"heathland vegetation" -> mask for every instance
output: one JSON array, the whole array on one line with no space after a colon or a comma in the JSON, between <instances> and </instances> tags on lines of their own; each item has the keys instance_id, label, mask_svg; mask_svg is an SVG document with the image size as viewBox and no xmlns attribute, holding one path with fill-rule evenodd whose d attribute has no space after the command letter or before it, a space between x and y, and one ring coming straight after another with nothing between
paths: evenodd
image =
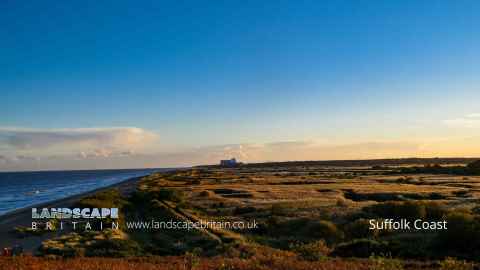
<instances>
[{"instance_id":1,"label":"heathland vegetation","mask_svg":"<svg viewBox=\"0 0 480 270\"><path fill-rule=\"evenodd\" d=\"M478 161L467 165L444 165L381 164L349 166L326 166L322 164L294 162L246 165L230 168L210 166L153 174L140 180L134 192L123 193L114 189L98 193L80 200L77 205L83 207L120 207L119 229L68 231L45 240L39 248L40 257L0 258L0 269L19 269L12 265L43 265L39 269L126 269L131 266L139 269L477 269L480 256L480 179ZM148 229L128 226L134 221L147 221L152 220L198 222L205 221L255 223L259 225L251 228L224 228L210 227L199 229ZM387 224L390 219L412 221L420 220L420 229L372 228L372 221ZM21 237L39 237L24 233ZM445 224L447 229L438 226Z\"/></svg>"}]
</instances>

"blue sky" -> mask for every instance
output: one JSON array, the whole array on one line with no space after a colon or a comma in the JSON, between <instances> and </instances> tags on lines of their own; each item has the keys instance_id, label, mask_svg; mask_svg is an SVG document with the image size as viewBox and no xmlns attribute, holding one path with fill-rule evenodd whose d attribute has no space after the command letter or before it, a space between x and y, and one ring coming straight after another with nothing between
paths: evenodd
<instances>
[{"instance_id":1,"label":"blue sky","mask_svg":"<svg viewBox=\"0 0 480 270\"><path fill-rule=\"evenodd\" d=\"M48 1L2 1L0 11L0 152L9 168L20 155L37 161L45 156L76 155L84 156L102 150L95 140L98 132L107 132L115 138L143 136L132 145L138 155L174 155L183 157L165 162L169 165L209 162L214 158L188 159L192 151L208 152L223 146L270 145L280 142L307 142L315 147L334 147L372 143L414 144L419 147L399 152L363 153L355 156L355 147L346 155L304 155L313 159L377 157L381 155L475 155L476 152L452 151L466 145L463 140L479 135L480 121L478 115L480 56L480 1L355 1L158 1ZM450 150L426 149L424 144L433 140L456 141ZM269 149L251 158L245 153L245 159L258 161L276 158ZM111 151L130 151L130 143L109 145ZM214 150L213 158L232 153ZM55 142L55 138L66 137L77 139ZM19 145L17 137L30 142ZM41 144L48 134L48 144ZM73 161L66 168L82 162ZM285 153L279 159L290 159ZM160 157L157 165L164 164ZM143 166L140 161L133 166Z\"/></svg>"}]
</instances>

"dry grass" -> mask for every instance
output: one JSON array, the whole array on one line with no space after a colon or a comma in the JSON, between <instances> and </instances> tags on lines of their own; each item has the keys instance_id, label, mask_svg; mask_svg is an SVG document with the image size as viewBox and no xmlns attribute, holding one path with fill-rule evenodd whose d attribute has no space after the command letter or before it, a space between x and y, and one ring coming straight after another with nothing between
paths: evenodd
<instances>
[{"instance_id":1,"label":"dry grass","mask_svg":"<svg viewBox=\"0 0 480 270\"><path fill-rule=\"evenodd\" d=\"M272 269L281 270L365 270L372 269L373 262L366 260L339 260L335 259L315 262L302 260L290 254L261 254L248 259L216 257L210 258L197 258L191 255L170 257L137 258L123 259L99 258L48 259L33 257L24 257L0 258L0 269L5 270L84 270L105 270L109 269L122 270L134 269L137 270L204 270L219 269L252 270L268 270ZM420 268L409 268L412 269L422 269Z\"/></svg>"},{"instance_id":2,"label":"dry grass","mask_svg":"<svg viewBox=\"0 0 480 270\"><path fill-rule=\"evenodd\" d=\"M300 251L305 253L319 246L310 243L320 243L325 237L315 233L320 220L339 233L339 238L328 242L323 250L333 250L341 244L353 240L352 235L357 235L377 241L395 238L392 234L384 235L363 233L364 225L365 217L357 214L368 214L365 207L381 204L384 200L401 201L420 201L424 203L435 201L450 210L457 209L468 212L477 205L480 198L480 177L472 176L466 177L443 175L393 175L387 170L375 170L365 167L282 166L277 165L264 167L212 168L196 168L182 171L153 174L142 179L137 188L146 195L140 213L146 219L164 216L193 221L204 220L250 221L254 219L262 225L263 232L248 231L206 230L187 235L178 235L161 232L151 234L130 232L124 237L138 241L145 255L160 254L148 251L147 244L157 245L159 249L182 243L188 247L177 253L166 253L172 255L186 254L184 256L116 259L100 258L74 258L66 260L41 259L32 257L18 258L0 258L0 269L80 269L84 270L103 269L137 269L311 269L372 269L372 265L385 269L398 266L398 261L391 262L387 259L362 259L352 260L327 258L310 261L302 259ZM200 256L192 251L203 241L193 241L194 237L200 238L211 239L208 248L204 247ZM79 242L84 249L90 243L83 238L70 241L50 242L64 246ZM182 195L180 200L172 200L165 196L160 196L165 190ZM420 263L401 261L402 269L417 269ZM421 264L421 269L433 269L440 264ZM138 215L138 205L132 205L132 214ZM274 230L284 224L284 230ZM240 245L232 249L227 245ZM241 251L253 247L254 251ZM307 254L310 259L323 256L311 256ZM412 244L408 241L401 244ZM303 242L297 243L300 238Z\"/></svg>"}]
</instances>

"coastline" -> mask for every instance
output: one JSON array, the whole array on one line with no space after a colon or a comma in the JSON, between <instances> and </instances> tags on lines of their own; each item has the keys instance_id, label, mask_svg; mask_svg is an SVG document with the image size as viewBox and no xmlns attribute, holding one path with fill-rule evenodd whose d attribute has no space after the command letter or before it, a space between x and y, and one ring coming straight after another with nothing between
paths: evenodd
<instances>
[{"instance_id":1,"label":"coastline","mask_svg":"<svg viewBox=\"0 0 480 270\"><path fill-rule=\"evenodd\" d=\"M51 237L53 233L47 233L46 235L24 238L18 238L10 232L17 226L31 226L31 208L38 208L70 207L81 199L83 198L102 191L114 188L118 188L122 195L126 195L130 194L136 189L137 183L140 179L148 175L129 178L121 182L89 191L63 198L47 202L36 204L22 208L0 215L0 248L9 247L16 245L21 245L27 253L33 253L43 240ZM169 171L170 169L164 170Z\"/></svg>"},{"instance_id":2,"label":"coastline","mask_svg":"<svg viewBox=\"0 0 480 270\"><path fill-rule=\"evenodd\" d=\"M31 210L31 208L48 208L52 205L59 204L63 204L68 202L72 203L73 201L77 201L82 198L86 196L91 195L98 192L112 188L119 187L126 184L130 182L134 182L143 177L144 176L134 177L126 179L124 181L103 187L96 188L96 189L84 192L66 197L46 202L39 203L24 207L5 213L0 215L0 224L6 219L12 216L18 215L27 210Z\"/></svg>"}]
</instances>

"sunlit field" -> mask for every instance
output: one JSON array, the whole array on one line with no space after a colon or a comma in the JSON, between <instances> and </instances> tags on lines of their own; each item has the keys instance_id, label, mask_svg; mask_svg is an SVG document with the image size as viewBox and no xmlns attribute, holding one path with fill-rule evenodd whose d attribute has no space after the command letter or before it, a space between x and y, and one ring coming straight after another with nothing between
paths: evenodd
<instances>
[{"instance_id":1,"label":"sunlit field","mask_svg":"<svg viewBox=\"0 0 480 270\"><path fill-rule=\"evenodd\" d=\"M78 200L77 205L84 207L121 206L120 230L86 231L64 232L54 236L47 231L35 257L2 258L3 269L20 269L29 265L38 265L39 269L102 269L108 268L123 269L130 267L141 269L415 269L473 269L479 256L480 230L478 201L480 196L480 177L475 175L474 165L400 165L328 166L311 163L276 163L247 165L232 167L208 166L162 173L156 173L142 178L134 190L124 193L112 188ZM222 228L210 227L190 230L148 229L131 228L133 221L148 221L152 219L194 222L207 221L257 223L254 228ZM424 229L417 230L371 229L370 220L382 221L390 218L426 221ZM22 239L41 237L42 231L33 232L27 228L16 228L15 233ZM441 220L449 225L447 230L434 230ZM458 175L455 170L473 169L468 174ZM453 170L451 174L439 173L447 169ZM109 258L131 258L126 261Z\"/></svg>"}]
</instances>

